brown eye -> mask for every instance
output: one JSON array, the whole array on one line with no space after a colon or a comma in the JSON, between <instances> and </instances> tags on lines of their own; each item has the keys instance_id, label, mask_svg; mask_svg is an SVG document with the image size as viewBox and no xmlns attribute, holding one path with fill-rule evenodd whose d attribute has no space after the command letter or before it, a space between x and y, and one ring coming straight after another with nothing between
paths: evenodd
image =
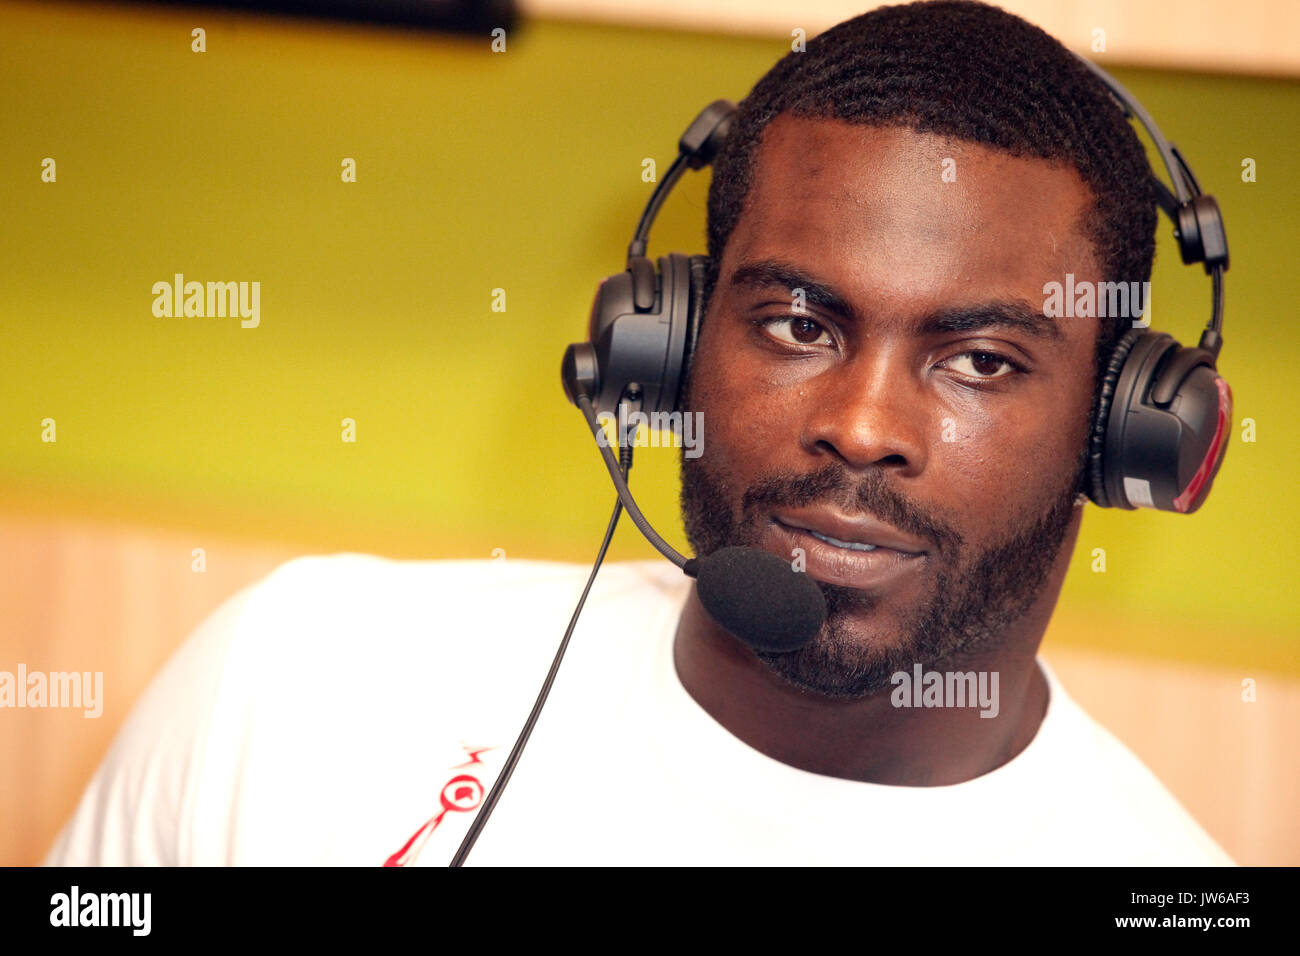
<instances>
[{"instance_id":1,"label":"brown eye","mask_svg":"<svg viewBox=\"0 0 1300 956\"><path fill-rule=\"evenodd\" d=\"M1012 362L996 353L973 351L956 356L946 364L963 374L973 378L987 380L1005 378L1017 369Z\"/></svg>"},{"instance_id":2,"label":"brown eye","mask_svg":"<svg viewBox=\"0 0 1300 956\"><path fill-rule=\"evenodd\" d=\"M832 345L833 342L828 332L814 320L803 316L777 317L765 323L766 332L780 342L793 345Z\"/></svg>"}]
</instances>

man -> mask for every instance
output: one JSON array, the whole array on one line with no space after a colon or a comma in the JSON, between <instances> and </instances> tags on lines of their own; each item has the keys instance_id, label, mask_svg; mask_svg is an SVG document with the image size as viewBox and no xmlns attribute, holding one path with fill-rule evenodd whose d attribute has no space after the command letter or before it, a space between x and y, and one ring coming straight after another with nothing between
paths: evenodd
<instances>
[{"instance_id":1,"label":"man","mask_svg":"<svg viewBox=\"0 0 1300 956\"><path fill-rule=\"evenodd\" d=\"M1042 292L1050 281L1147 281L1154 252L1155 209L1138 138L1093 76L1046 34L993 7L947 2L884 8L841 24L778 63L747 97L716 163L709 201L709 300L689 376L686 405L708 425L702 456L683 459L683 518L695 553L751 544L800 563L826 596L828 620L808 646L788 654L754 653L704 612L691 581L663 562L614 565L602 571L530 744L470 863L1226 864L1232 862L1139 761L1076 706L1036 656L1080 529L1084 459L1102 362L1129 320L1047 319ZM522 561L401 563L347 556L295 561L225 605L175 657L135 710L50 857L51 863L318 863L442 865L450 860L517 734L588 569Z\"/></svg>"}]
</instances>

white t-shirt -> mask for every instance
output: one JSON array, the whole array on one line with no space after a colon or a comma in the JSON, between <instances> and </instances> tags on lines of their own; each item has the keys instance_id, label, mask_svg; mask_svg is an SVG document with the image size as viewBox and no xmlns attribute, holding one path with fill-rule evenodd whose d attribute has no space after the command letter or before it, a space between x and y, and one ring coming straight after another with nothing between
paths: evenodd
<instances>
[{"instance_id":1,"label":"white t-shirt","mask_svg":"<svg viewBox=\"0 0 1300 956\"><path fill-rule=\"evenodd\" d=\"M590 568L530 561L396 562L360 554L294 560L226 602L176 653L133 709L46 862L52 864L447 865L508 753L539 689ZM1051 695L1047 715L1029 746L1006 765L966 783L937 787L899 787L843 780L795 769L750 748L710 717L683 689L672 662L672 639L691 582L665 562L633 562L603 567L530 743L468 864L849 864L1232 864L1229 858L1134 755L1075 705L1045 665Z\"/></svg>"}]
</instances>

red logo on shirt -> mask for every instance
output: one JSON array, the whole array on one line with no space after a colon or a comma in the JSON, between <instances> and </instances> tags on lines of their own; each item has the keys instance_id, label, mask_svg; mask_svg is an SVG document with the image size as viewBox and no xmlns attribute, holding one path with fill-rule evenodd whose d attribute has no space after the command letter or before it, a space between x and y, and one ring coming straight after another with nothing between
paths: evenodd
<instances>
[{"instance_id":1,"label":"red logo on shirt","mask_svg":"<svg viewBox=\"0 0 1300 956\"><path fill-rule=\"evenodd\" d=\"M440 793L441 811L422 825L398 851L388 858L383 865L387 867L407 866L414 862L424 845L449 812L471 812L479 807L485 794L483 784L475 777L468 774L455 775L445 783ZM451 769L484 763L478 756L494 747L472 749L464 747L471 760Z\"/></svg>"},{"instance_id":2,"label":"red logo on shirt","mask_svg":"<svg viewBox=\"0 0 1300 956\"><path fill-rule=\"evenodd\" d=\"M476 764L481 764L484 762L480 759L479 755L495 748L491 747L470 749L469 747L464 747L470 759L464 763L457 765L453 769L470 766Z\"/></svg>"}]
</instances>

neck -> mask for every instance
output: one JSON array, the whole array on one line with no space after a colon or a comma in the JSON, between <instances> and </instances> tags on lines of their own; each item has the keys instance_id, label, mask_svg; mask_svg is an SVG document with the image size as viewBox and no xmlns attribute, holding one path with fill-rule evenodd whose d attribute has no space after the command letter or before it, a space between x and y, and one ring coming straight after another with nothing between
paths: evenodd
<instances>
[{"instance_id":1,"label":"neck","mask_svg":"<svg viewBox=\"0 0 1300 956\"><path fill-rule=\"evenodd\" d=\"M999 675L997 716L981 716L981 706L894 706L901 690L893 685L861 699L833 699L791 685L767 667L751 650L723 630L705 611L693 588L682 614L674 644L674 664L685 689L706 712L746 744L774 759L803 770L835 777L889 785L938 786L965 782L1001 766L1019 754L1034 737L1046 711L1049 688L1035 657L1059 595L1078 532L1082 510L1076 510L1048 579L1034 605L987 645L956 660L937 664L934 669Z\"/></svg>"}]
</instances>

